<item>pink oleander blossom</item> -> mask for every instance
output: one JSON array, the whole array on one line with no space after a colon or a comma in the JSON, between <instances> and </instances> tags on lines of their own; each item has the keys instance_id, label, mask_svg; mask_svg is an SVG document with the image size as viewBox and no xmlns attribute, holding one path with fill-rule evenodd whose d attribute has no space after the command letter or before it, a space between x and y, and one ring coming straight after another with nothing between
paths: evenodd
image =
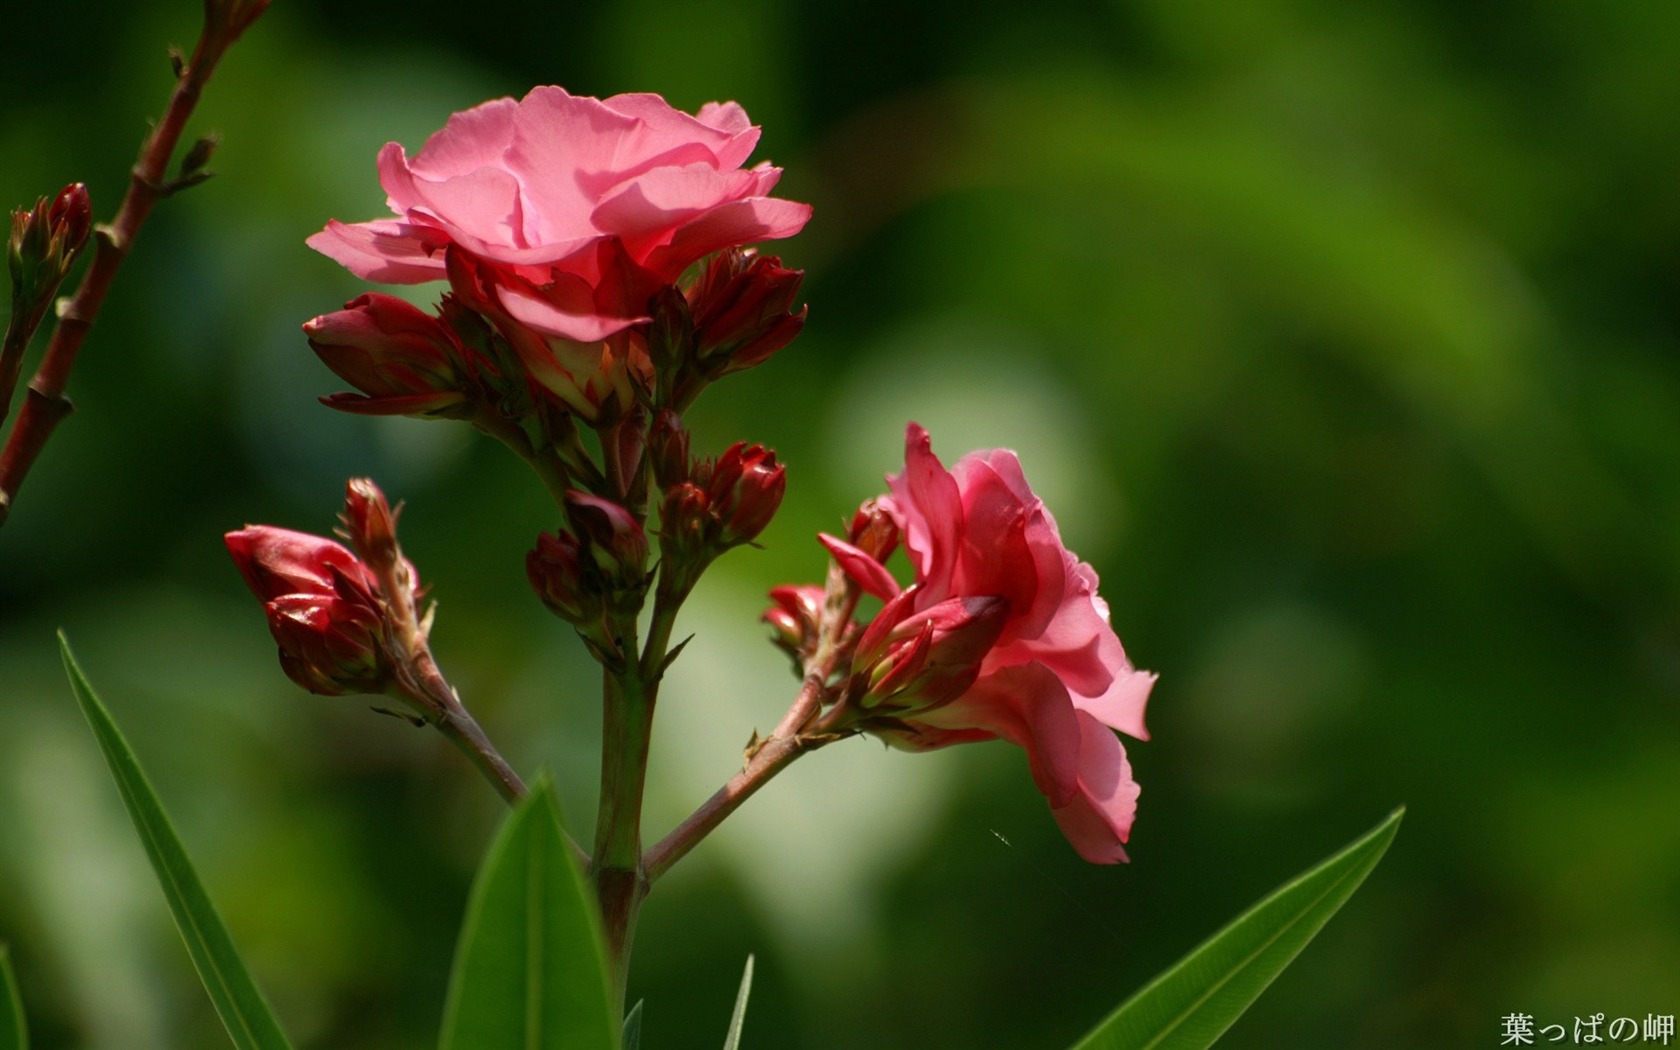
<instances>
[{"instance_id":1,"label":"pink oleander blossom","mask_svg":"<svg viewBox=\"0 0 1680 1050\"><path fill-rule=\"evenodd\" d=\"M378 158L379 176L395 218L352 224L332 221L308 243L365 279L396 284L446 279L446 248L466 253L488 281L502 311L534 331L582 343L597 343L647 318L649 284L671 284L690 265L715 251L795 235L810 217L810 206L769 196L782 171L766 162L743 168L760 135L738 103L707 103L693 116L675 109L655 94L623 94L603 100L571 95L559 87L537 87L520 100L501 98L453 115L412 158L396 142L385 145Z\"/></svg>"},{"instance_id":2,"label":"pink oleander blossom","mask_svg":"<svg viewBox=\"0 0 1680 1050\"><path fill-rule=\"evenodd\" d=\"M888 601L896 615L916 616L956 599L991 598L1007 602L1007 614L972 683L958 695L926 709L912 710L867 728L900 747L917 750L1001 737L1026 749L1035 780L1069 841L1085 859L1103 864L1123 860L1139 792L1116 730L1147 740L1143 709L1156 676L1133 668L1109 622L1109 609L1097 592L1097 573L1064 547L1053 517L1027 484L1016 454L1003 449L971 453L947 470L933 452L927 432L914 423L908 427L905 471L888 479L890 494L877 502L896 521L916 576L903 601ZM897 584L885 577L877 560L831 537L824 540L844 568L868 590L897 599Z\"/></svg>"}]
</instances>

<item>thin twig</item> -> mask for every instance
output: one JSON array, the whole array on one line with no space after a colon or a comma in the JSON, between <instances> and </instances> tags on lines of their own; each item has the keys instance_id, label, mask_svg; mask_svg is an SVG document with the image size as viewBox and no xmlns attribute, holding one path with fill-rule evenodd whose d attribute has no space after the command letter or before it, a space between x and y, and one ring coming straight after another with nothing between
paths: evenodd
<instances>
[{"instance_id":1,"label":"thin twig","mask_svg":"<svg viewBox=\"0 0 1680 1050\"><path fill-rule=\"evenodd\" d=\"M60 308L58 320L13 428L0 455L0 524L4 523L21 484L55 428L73 409L64 391L82 345L102 305L109 288L154 204L162 197L202 179L202 172L186 172L177 183L167 179L170 160L201 93L226 50L266 6L266 0L241 4L206 4L206 23L190 59L178 67L177 81L163 116L143 143L125 195L114 220L96 230L94 256L75 294Z\"/></svg>"}]
</instances>

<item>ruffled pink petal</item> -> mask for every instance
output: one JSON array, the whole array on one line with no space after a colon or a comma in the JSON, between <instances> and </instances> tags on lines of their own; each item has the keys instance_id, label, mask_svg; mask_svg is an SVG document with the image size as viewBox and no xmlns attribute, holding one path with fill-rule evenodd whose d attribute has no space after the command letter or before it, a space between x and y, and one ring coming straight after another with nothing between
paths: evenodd
<instances>
[{"instance_id":1,"label":"ruffled pink petal","mask_svg":"<svg viewBox=\"0 0 1680 1050\"><path fill-rule=\"evenodd\" d=\"M482 256L497 248L525 249L525 226L519 181L506 171L484 168L470 173L435 182L423 179L413 179L407 188L413 201L406 210L412 221L423 215L428 216L457 243Z\"/></svg>"},{"instance_id":2,"label":"ruffled pink petal","mask_svg":"<svg viewBox=\"0 0 1680 1050\"><path fill-rule=\"evenodd\" d=\"M1079 713L1081 737L1077 791L1065 805L1053 807L1053 814L1065 836L1086 861L1109 864L1128 860L1122 844L1129 838L1140 790L1135 782L1122 745L1112 732L1088 715Z\"/></svg>"},{"instance_id":3,"label":"ruffled pink petal","mask_svg":"<svg viewBox=\"0 0 1680 1050\"><path fill-rule=\"evenodd\" d=\"M428 138L416 155L407 161L407 168L413 175L433 181L439 181L467 174L485 167L502 167L504 154L512 142L517 104L514 99L503 97L451 115L443 127Z\"/></svg>"},{"instance_id":4,"label":"ruffled pink petal","mask_svg":"<svg viewBox=\"0 0 1680 1050\"><path fill-rule=\"evenodd\" d=\"M732 101L724 103L711 102L704 104L696 115L696 119L706 125L731 136L727 144L715 148L719 166L726 168L741 166L751 154L760 139L760 129L752 124L744 109L738 104Z\"/></svg>"},{"instance_id":5,"label":"ruffled pink petal","mask_svg":"<svg viewBox=\"0 0 1680 1050\"><path fill-rule=\"evenodd\" d=\"M642 260L647 267L672 280L695 261L723 248L785 238L797 234L811 217L811 205L776 198L754 197L721 205L680 228L665 245L652 249Z\"/></svg>"},{"instance_id":6,"label":"ruffled pink petal","mask_svg":"<svg viewBox=\"0 0 1680 1050\"><path fill-rule=\"evenodd\" d=\"M1004 638L1025 632L1023 615L1034 609L1041 589L1041 570L1029 540L1027 508L989 468L983 468L956 482L962 493L962 523L959 563L952 586L961 593L1002 597L1008 601L1011 612ZM1050 588L1059 589L1061 565L1057 561L1055 574L1044 581Z\"/></svg>"},{"instance_id":7,"label":"ruffled pink petal","mask_svg":"<svg viewBox=\"0 0 1680 1050\"><path fill-rule=\"evenodd\" d=\"M1026 749L1036 786L1055 806L1066 805L1077 789L1081 738L1077 712L1058 678L1041 665L1030 664L985 674L957 700L919 717L927 723L946 728L981 728Z\"/></svg>"},{"instance_id":8,"label":"ruffled pink petal","mask_svg":"<svg viewBox=\"0 0 1680 1050\"><path fill-rule=\"evenodd\" d=\"M1074 695L1073 700L1075 706L1105 724L1138 740L1149 740L1149 734L1145 726L1145 711L1148 698L1157 679L1156 673L1131 669L1116 674L1110 687L1103 693L1089 697Z\"/></svg>"},{"instance_id":9,"label":"ruffled pink petal","mask_svg":"<svg viewBox=\"0 0 1680 1050\"><path fill-rule=\"evenodd\" d=\"M659 167L622 183L604 197L591 216L593 225L600 231L625 237L627 241L652 234L664 235L718 205L750 196L759 181L750 171L718 171L706 164L690 164L679 167Z\"/></svg>"},{"instance_id":10,"label":"ruffled pink petal","mask_svg":"<svg viewBox=\"0 0 1680 1050\"><path fill-rule=\"evenodd\" d=\"M307 239L308 246L339 263L355 275L369 281L394 284L411 284L443 279L446 275L443 251L449 243L447 235L436 229L393 220L381 220L352 224L331 220L325 228Z\"/></svg>"},{"instance_id":11,"label":"ruffled pink petal","mask_svg":"<svg viewBox=\"0 0 1680 1050\"><path fill-rule=\"evenodd\" d=\"M589 176L605 173L615 178L622 169L620 151L627 139L638 133L638 118L616 111L593 98L572 96L559 87L537 87L519 102L513 121L513 136L505 155L506 165L520 180L535 212L542 217L537 230L541 237L573 237L593 229L588 222L598 191L583 184Z\"/></svg>"},{"instance_id":12,"label":"ruffled pink petal","mask_svg":"<svg viewBox=\"0 0 1680 1050\"><path fill-rule=\"evenodd\" d=\"M520 286L504 286L497 289L498 301L514 320L543 333L582 343L596 343L635 324L648 320L647 315L622 317L598 312L592 288L577 282L559 280L553 288L537 293Z\"/></svg>"},{"instance_id":13,"label":"ruffled pink petal","mask_svg":"<svg viewBox=\"0 0 1680 1050\"><path fill-rule=\"evenodd\" d=\"M628 170L647 160L674 149L695 145L703 146L712 158L713 166L726 169L740 167L758 140L758 129L753 127L740 106L734 103L723 105L712 103L693 116L672 107L658 94L633 93L613 96L603 104L617 112L636 117L644 123L640 135L626 144L620 155L620 170Z\"/></svg>"},{"instance_id":14,"label":"ruffled pink petal","mask_svg":"<svg viewBox=\"0 0 1680 1050\"><path fill-rule=\"evenodd\" d=\"M955 480L945 469L931 449L931 439L924 428L913 422L906 427L906 471L887 479L894 498L883 505L890 511L904 514L899 524L906 547L916 564L918 582L922 582L929 604L949 597L963 523L962 496Z\"/></svg>"},{"instance_id":15,"label":"ruffled pink petal","mask_svg":"<svg viewBox=\"0 0 1680 1050\"><path fill-rule=\"evenodd\" d=\"M829 551L846 574L868 593L884 601L890 601L900 593L899 584L881 564L868 554L843 540L825 533L819 533L818 539Z\"/></svg>"}]
</instances>

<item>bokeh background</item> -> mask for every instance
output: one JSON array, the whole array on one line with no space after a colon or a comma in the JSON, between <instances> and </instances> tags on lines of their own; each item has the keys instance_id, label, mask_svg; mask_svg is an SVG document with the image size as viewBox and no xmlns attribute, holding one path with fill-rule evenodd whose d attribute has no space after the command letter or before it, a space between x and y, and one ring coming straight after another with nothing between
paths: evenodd
<instances>
[{"instance_id":1,"label":"bokeh background","mask_svg":"<svg viewBox=\"0 0 1680 1050\"><path fill-rule=\"evenodd\" d=\"M689 416L704 449L745 437L775 446L789 466L789 497L759 550L731 553L700 589L685 622L697 635L664 694L647 824L658 835L729 775L751 730L775 724L795 684L755 620L767 586L821 575L815 530L832 527L900 463L903 424L921 420L948 461L975 447L1014 446L1073 548L1096 566L1131 656L1160 673L1148 741L1129 749L1144 792L1129 867L1087 867L1062 841L1017 752L1001 743L912 757L853 740L801 761L659 885L644 914L630 994L646 998L645 1046L717 1046L746 954L758 957L745 1046L789 1050L1066 1046L1137 986L1257 897L1405 804L1399 840L1366 886L1228 1036L1240 1048L1497 1046L1502 1017L1680 1014L1680 6L1666 0L1326 3L1310 0L863 4L719 0L686 4L281 0L224 63L194 126L222 133L213 182L160 206L114 289L71 385L79 410L48 447L0 538L0 937L10 945L39 1046L127 1049L225 1046L59 668L52 632L62 626L142 757L263 984L300 1045L352 1049L431 1045L465 893L500 804L440 737L291 686L219 540L248 521L326 532L349 474L370 474L406 503L405 544L441 605L434 642L447 671L520 769L552 769L583 838L593 817L598 688L580 646L527 593L521 555L554 515L519 463L456 424L341 417L314 400L339 388L297 329L361 289L301 241L326 221L382 214L372 158L387 139L416 148L452 111L544 82L591 94L657 90L684 108L733 97L766 129L760 152L787 167L781 193L816 206L808 231L778 250L808 272L806 334L770 364L711 389ZM165 45L191 45L198 3L8 3L0 17L0 202L8 207L85 179L101 218L113 213L138 141L169 89Z\"/></svg>"}]
</instances>

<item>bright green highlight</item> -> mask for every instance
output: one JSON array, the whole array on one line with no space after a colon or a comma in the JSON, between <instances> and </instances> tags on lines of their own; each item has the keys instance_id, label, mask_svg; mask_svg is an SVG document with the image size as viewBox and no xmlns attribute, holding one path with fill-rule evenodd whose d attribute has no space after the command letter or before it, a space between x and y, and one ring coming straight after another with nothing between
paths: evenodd
<instances>
[{"instance_id":1,"label":"bright green highlight","mask_svg":"<svg viewBox=\"0 0 1680 1050\"><path fill-rule=\"evenodd\" d=\"M733 1011L723 1050L737 1050L739 1043L752 983L754 962L753 956L749 955L746 962L742 979Z\"/></svg>"}]
</instances>

